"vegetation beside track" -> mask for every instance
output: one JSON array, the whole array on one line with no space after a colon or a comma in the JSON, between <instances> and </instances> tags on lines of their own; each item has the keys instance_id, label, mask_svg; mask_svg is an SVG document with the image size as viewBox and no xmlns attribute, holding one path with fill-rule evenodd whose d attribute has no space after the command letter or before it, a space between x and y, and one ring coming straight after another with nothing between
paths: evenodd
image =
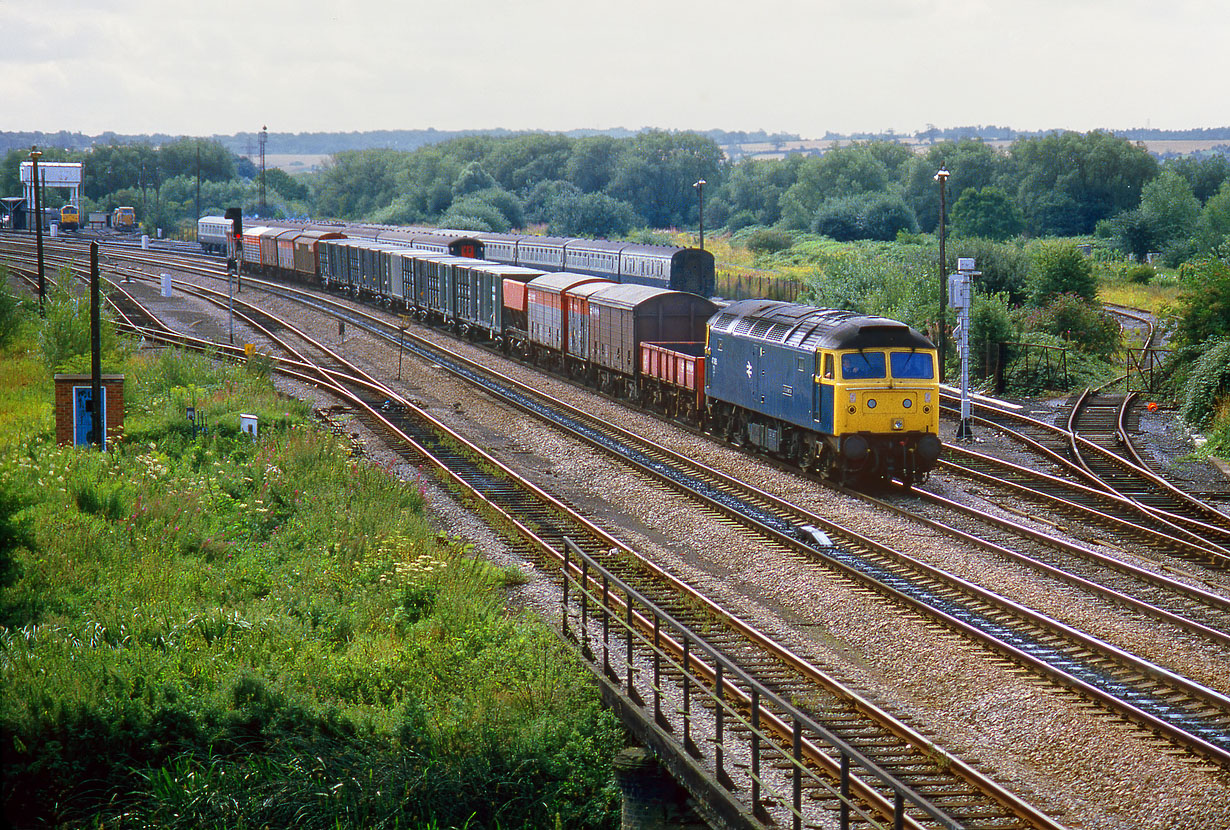
<instances>
[{"instance_id":1,"label":"vegetation beside track","mask_svg":"<svg viewBox=\"0 0 1230 830\"><path fill-rule=\"evenodd\" d=\"M350 457L347 446L310 424L306 406L279 397L262 374L172 351L126 359L126 435L106 454L54 445L50 373L38 349L39 320L20 308L0 361L0 588L0 745L4 817L11 826L167 827L613 827L618 818L609 762L624 738L579 667L541 620L508 609L507 593L523 576L476 559L466 544L432 529L419 486L399 480L390 469ZM240 411L260 416L260 440L255 442L237 429ZM204 417L207 432L195 431L184 415L188 404Z\"/></svg>"}]
</instances>

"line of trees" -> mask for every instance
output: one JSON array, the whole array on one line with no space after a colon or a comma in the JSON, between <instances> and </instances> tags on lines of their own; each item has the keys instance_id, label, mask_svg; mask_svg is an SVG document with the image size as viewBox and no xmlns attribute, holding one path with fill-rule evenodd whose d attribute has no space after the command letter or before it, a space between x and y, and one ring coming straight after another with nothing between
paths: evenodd
<instances>
[{"instance_id":1,"label":"line of trees","mask_svg":"<svg viewBox=\"0 0 1230 830\"><path fill-rule=\"evenodd\" d=\"M266 171L265 190L270 215L282 218L305 215L396 224L436 224L459 229L505 231L536 224L560 235L623 236L637 228L696 227L700 218L695 182L705 179L705 224L735 231L753 225L819 233L840 241L895 238L902 233L934 232L939 222L940 193L933 176L942 164L951 172L947 194L953 235L994 239L1100 234L1137 258L1161 250L1174 265L1195 253L1213 251L1230 230L1230 159L1217 154L1160 161L1138 144L1104 131L1055 133L1019 139L1003 151L973 138L938 142L919 155L898 141L871 141L830 148L820 156L729 162L715 138L697 133L651 130L624 137L538 133L463 136L410 151L375 149L336 152L320 173L292 177L277 169ZM240 203L251 216L259 211L255 166L214 139L182 139L161 144L100 144L87 151L47 151L45 161L85 161L85 208L107 211L120 204L135 204L147 227L173 228L196 219L198 169L201 214ZM0 167L0 192L21 192L16 170L28 151L11 150Z\"/></svg>"}]
</instances>

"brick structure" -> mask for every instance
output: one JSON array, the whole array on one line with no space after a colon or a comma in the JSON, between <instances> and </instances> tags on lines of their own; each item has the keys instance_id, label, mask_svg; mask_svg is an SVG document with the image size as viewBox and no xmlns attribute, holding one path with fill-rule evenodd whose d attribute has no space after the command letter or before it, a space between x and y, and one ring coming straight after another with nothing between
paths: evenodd
<instances>
[{"instance_id":1,"label":"brick structure","mask_svg":"<svg viewBox=\"0 0 1230 830\"><path fill-rule=\"evenodd\" d=\"M91 387L92 379L90 374L56 374L54 378L55 388L56 439L58 444L73 444L75 419L74 404L75 396L73 391L75 387ZM101 378L106 404L106 446L120 438L124 421L124 375L103 374Z\"/></svg>"}]
</instances>

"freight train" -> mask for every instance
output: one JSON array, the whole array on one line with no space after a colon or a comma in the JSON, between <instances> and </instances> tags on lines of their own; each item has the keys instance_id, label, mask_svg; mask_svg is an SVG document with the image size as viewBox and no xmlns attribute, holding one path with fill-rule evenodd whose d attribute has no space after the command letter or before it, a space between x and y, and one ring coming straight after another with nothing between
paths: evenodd
<instances>
[{"instance_id":1,"label":"freight train","mask_svg":"<svg viewBox=\"0 0 1230 830\"><path fill-rule=\"evenodd\" d=\"M310 228L244 227L238 251L245 270L300 280L394 307L473 341L483 342L610 394L842 482L864 486L895 477L908 486L924 480L941 454L936 349L924 336L900 321L769 300L745 300L722 305L695 293L571 270L548 270L475 257L484 239L407 231L381 231L360 239L318 226Z\"/></svg>"}]
</instances>

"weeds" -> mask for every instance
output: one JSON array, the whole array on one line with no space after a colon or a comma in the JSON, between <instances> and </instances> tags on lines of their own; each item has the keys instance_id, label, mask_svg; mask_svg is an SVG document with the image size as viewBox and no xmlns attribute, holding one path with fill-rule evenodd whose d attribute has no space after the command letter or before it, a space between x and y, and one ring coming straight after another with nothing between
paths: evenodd
<instances>
[{"instance_id":1,"label":"weeds","mask_svg":"<svg viewBox=\"0 0 1230 830\"><path fill-rule=\"evenodd\" d=\"M0 790L8 823L109 826L236 827L611 827L616 822L608 762L622 736L558 641L534 619L508 615L502 592L521 575L477 560L464 541L435 534L424 517L421 485L400 481L391 469L353 460L342 445L306 425L306 409L277 397L259 372L220 369L209 361L165 352L151 362L127 364L127 435L107 454L54 446L40 418L0 424L0 505L14 521L13 578L0 592ZM12 387L0 394L50 404L43 375L6 369L38 393ZM257 412L262 421L259 443L238 432L238 412ZM187 405L203 416L206 432L187 421Z\"/></svg>"}]
</instances>

